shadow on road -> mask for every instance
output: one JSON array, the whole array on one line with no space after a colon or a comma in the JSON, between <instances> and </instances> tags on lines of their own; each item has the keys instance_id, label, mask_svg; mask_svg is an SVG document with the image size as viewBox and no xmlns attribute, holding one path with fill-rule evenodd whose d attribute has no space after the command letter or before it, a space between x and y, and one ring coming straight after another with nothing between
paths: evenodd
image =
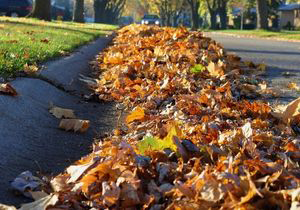
<instances>
[{"instance_id":1,"label":"shadow on road","mask_svg":"<svg viewBox=\"0 0 300 210\"><path fill-rule=\"evenodd\" d=\"M265 74L261 76L265 77L264 78L269 80L272 81L277 79L278 80L287 82L286 81L286 80L290 81L295 79L295 80L299 79L294 77L296 76L298 77L300 73L300 69L287 69L274 66L267 66L267 69Z\"/></svg>"}]
</instances>

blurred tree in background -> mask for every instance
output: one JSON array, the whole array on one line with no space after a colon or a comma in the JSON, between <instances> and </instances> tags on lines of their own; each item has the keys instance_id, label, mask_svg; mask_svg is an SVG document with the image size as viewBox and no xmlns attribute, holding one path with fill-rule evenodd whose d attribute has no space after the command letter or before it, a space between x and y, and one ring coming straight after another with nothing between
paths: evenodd
<instances>
[{"instance_id":1,"label":"blurred tree in background","mask_svg":"<svg viewBox=\"0 0 300 210\"><path fill-rule=\"evenodd\" d=\"M94 4L95 22L98 23L103 23L116 24L121 15L123 10L125 6L126 0L94 0Z\"/></svg>"},{"instance_id":2,"label":"blurred tree in background","mask_svg":"<svg viewBox=\"0 0 300 210\"><path fill-rule=\"evenodd\" d=\"M51 21L51 0L35 0L33 5L33 9L31 13L30 13L28 17L31 17L36 18L47 21Z\"/></svg>"},{"instance_id":3,"label":"blurred tree in background","mask_svg":"<svg viewBox=\"0 0 300 210\"><path fill-rule=\"evenodd\" d=\"M76 22L82 23L86 22L84 20L84 0L75 0L74 2L73 17L73 21Z\"/></svg>"}]
</instances>

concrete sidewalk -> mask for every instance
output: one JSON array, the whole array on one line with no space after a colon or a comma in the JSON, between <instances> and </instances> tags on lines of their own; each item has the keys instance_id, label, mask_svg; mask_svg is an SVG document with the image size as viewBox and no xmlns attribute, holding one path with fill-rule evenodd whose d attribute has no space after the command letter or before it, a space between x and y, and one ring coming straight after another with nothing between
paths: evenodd
<instances>
[{"instance_id":1,"label":"concrete sidewalk","mask_svg":"<svg viewBox=\"0 0 300 210\"><path fill-rule=\"evenodd\" d=\"M70 56L46 63L45 68L40 73L44 79L22 78L18 78L10 83L16 89L19 95L15 97L0 95L0 152L1 156L0 165L0 203L18 205L27 200L22 197L15 197L9 190L11 181L19 174L24 171L29 170L33 172L40 171L43 173L57 173L61 172L71 163L88 153L92 144L93 138L96 134L100 134L111 130L115 125L114 105L108 104L88 103L82 100L79 94L89 92L78 79L79 74L89 76L90 72L88 63L108 44L111 38L108 37L97 40L90 44L79 49ZM48 109L51 102L55 105L65 108L74 109L76 116L81 119L87 119L91 121L91 126L87 132L83 134L68 132L58 129L59 119L57 119L49 113ZM56 85L63 87L66 91L58 89Z\"/></svg>"}]
</instances>

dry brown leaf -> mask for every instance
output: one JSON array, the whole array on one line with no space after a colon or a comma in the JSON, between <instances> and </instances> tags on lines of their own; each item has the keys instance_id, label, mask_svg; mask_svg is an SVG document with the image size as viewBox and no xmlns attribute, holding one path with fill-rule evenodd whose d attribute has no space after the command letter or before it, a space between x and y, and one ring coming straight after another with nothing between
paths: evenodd
<instances>
[{"instance_id":1,"label":"dry brown leaf","mask_svg":"<svg viewBox=\"0 0 300 210\"><path fill-rule=\"evenodd\" d=\"M253 131L251 127L251 123L249 122L245 124L242 128L242 132L245 138L249 138L253 135Z\"/></svg>"},{"instance_id":2,"label":"dry brown leaf","mask_svg":"<svg viewBox=\"0 0 300 210\"><path fill-rule=\"evenodd\" d=\"M208 70L211 76L216 77L220 77L224 75L224 70L217 64L213 62L210 62L208 66L207 65L207 70Z\"/></svg>"},{"instance_id":3,"label":"dry brown leaf","mask_svg":"<svg viewBox=\"0 0 300 210\"><path fill-rule=\"evenodd\" d=\"M28 74L32 74L36 73L39 69L38 66L34 65L28 65L27 62L24 66L24 72Z\"/></svg>"},{"instance_id":4,"label":"dry brown leaf","mask_svg":"<svg viewBox=\"0 0 300 210\"><path fill-rule=\"evenodd\" d=\"M0 204L0 210L18 210L14 206L9 206L4 204ZM1 26L0 26L1 27ZM0 29L1 29L1 28Z\"/></svg>"},{"instance_id":5,"label":"dry brown leaf","mask_svg":"<svg viewBox=\"0 0 300 210\"><path fill-rule=\"evenodd\" d=\"M43 198L49 195L49 194L46 193L42 191L31 191L29 192L34 200L38 200Z\"/></svg>"},{"instance_id":6,"label":"dry brown leaf","mask_svg":"<svg viewBox=\"0 0 300 210\"><path fill-rule=\"evenodd\" d=\"M299 113L300 105L299 107L300 103L300 98L298 98L287 105L286 108L282 114L282 118L285 123L289 123L293 116L295 116L299 114L300 112Z\"/></svg>"},{"instance_id":7,"label":"dry brown leaf","mask_svg":"<svg viewBox=\"0 0 300 210\"><path fill-rule=\"evenodd\" d=\"M52 114L57 118L59 119L63 118L67 118L72 119L76 118L75 113L74 115L74 110L68 109L63 108L55 106L52 106L49 111Z\"/></svg>"},{"instance_id":8,"label":"dry brown leaf","mask_svg":"<svg viewBox=\"0 0 300 210\"><path fill-rule=\"evenodd\" d=\"M50 181L50 184L54 192L58 192L68 189L68 187L69 187L67 183L68 177L69 176L63 175L59 175L57 176ZM80 171L77 176L78 177L74 177L74 173L75 172L71 173L70 172L70 177L72 173L73 174L73 177L70 178L69 181L72 182L76 181L78 178L79 175L80 177ZM71 170L72 169L69 169L69 173ZM83 173L82 171L81 175ZM70 167L72 167L71 165ZM83 171L85 171L84 169Z\"/></svg>"},{"instance_id":9,"label":"dry brown leaf","mask_svg":"<svg viewBox=\"0 0 300 210\"><path fill-rule=\"evenodd\" d=\"M69 178L67 183L71 183L76 182L79 178L83 176L83 174L95 163L92 161L86 164L80 165L75 165L69 166L66 170L67 172L70 176L70 178ZM59 186L58 191L60 188ZM55 180L54 182L56 182Z\"/></svg>"},{"instance_id":10,"label":"dry brown leaf","mask_svg":"<svg viewBox=\"0 0 300 210\"><path fill-rule=\"evenodd\" d=\"M20 210L45 210L50 206L51 206L55 205L58 201L58 195L54 194L52 194L38 200L31 203L25 204L21 206L22 207L18 209Z\"/></svg>"},{"instance_id":11,"label":"dry brown leaf","mask_svg":"<svg viewBox=\"0 0 300 210\"><path fill-rule=\"evenodd\" d=\"M4 84L0 84L0 94L10 95L13 96L17 96L18 94L16 90L8 83Z\"/></svg>"},{"instance_id":12,"label":"dry brown leaf","mask_svg":"<svg viewBox=\"0 0 300 210\"><path fill-rule=\"evenodd\" d=\"M248 189L249 188L246 196L242 197L239 203L239 205L245 204L246 203L252 199L255 195L259 195L260 197L264 197L263 196L258 190L256 187L256 186L252 180L251 177L250 173L247 171L245 171L247 175L248 183L249 181L249 185Z\"/></svg>"},{"instance_id":13,"label":"dry brown leaf","mask_svg":"<svg viewBox=\"0 0 300 210\"><path fill-rule=\"evenodd\" d=\"M217 202L219 201L223 198L225 194L222 190L222 186L214 179L210 179L206 181L201 190L200 195L201 193L201 198L207 201L213 202Z\"/></svg>"},{"instance_id":14,"label":"dry brown leaf","mask_svg":"<svg viewBox=\"0 0 300 210\"><path fill-rule=\"evenodd\" d=\"M132 184L126 182L121 184L121 191L122 205L121 203L122 208L126 208L136 206L134 205L139 205L141 202L136 189L135 188Z\"/></svg>"},{"instance_id":15,"label":"dry brown leaf","mask_svg":"<svg viewBox=\"0 0 300 210\"><path fill-rule=\"evenodd\" d=\"M105 181L106 182L102 182L102 196L104 197L104 201L103 201L105 205L109 207L113 205L118 201L120 196L121 190L116 184L115 182L109 183Z\"/></svg>"},{"instance_id":16,"label":"dry brown leaf","mask_svg":"<svg viewBox=\"0 0 300 210\"><path fill-rule=\"evenodd\" d=\"M59 128L63 129L67 131L69 131L73 130L75 132L82 132L82 133L87 131L90 125L90 121L89 120L71 119L62 119L59 125Z\"/></svg>"},{"instance_id":17,"label":"dry brown leaf","mask_svg":"<svg viewBox=\"0 0 300 210\"><path fill-rule=\"evenodd\" d=\"M144 109L140 107L136 107L126 118L126 123L128 124L136 120L143 120L145 117L145 113Z\"/></svg>"}]
</instances>

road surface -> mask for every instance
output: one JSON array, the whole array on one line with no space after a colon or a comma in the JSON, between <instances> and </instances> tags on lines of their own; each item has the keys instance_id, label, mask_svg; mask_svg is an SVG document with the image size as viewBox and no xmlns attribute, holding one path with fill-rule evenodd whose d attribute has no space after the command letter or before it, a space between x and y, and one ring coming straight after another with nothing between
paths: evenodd
<instances>
[{"instance_id":1,"label":"road surface","mask_svg":"<svg viewBox=\"0 0 300 210\"><path fill-rule=\"evenodd\" d=\"M284 91L279 101L285 103L290 101L297 97L300 97L299 92L286 89L289 82L296 82L300 87L300 42L279 41L266 39L257 38L253 38L233 36L216 33L208 33L207 35L211 37L215 40L223 45L228 52L231 52L236 54L243 58L243 60L248 60L253 61L257 63L264 63L268 66L266 74L264 78L270 82L273 87L278 87ZM288 71L290 76L285 76Z\"/></svg>"}]
</instances>

